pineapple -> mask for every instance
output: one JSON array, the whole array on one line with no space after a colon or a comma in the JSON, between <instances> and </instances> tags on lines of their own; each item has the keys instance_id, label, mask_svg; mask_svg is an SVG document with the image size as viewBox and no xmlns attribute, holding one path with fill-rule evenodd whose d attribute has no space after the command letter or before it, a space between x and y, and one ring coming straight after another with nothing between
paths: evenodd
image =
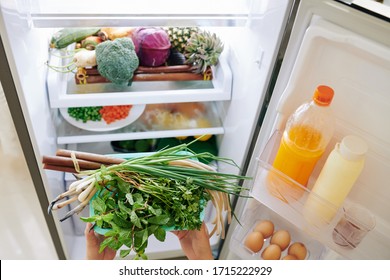
<instances>
[{"instance_id":1,"label":"pineapple","mask_svg":"<svg viewBox=\"0 0 390 280\"><path fill-rule=\"evenodd\" d=\"M200 30L199 29L198 27L166 27L165 30L168 33L170 40L172 48L176 49L178 52L183 53L187 43L192 34L196 33Z\"/></svg>"},{"instance_id":2,"label":"pineapple","mask_svg":"<svg viewBox=\"0 0 390 280\"><path fill-rule=\"evenodd\" d=\"M190 38L187 42L185 49L184 54L187 60L186 61L187 64L191 64L196 67L195 72L200 73L204 73L209 66L216 65L218 62L219 57L222 52L224 48L223 44L219 37L214 33L213 34L208 31L200 31L192 34Z\"/></svg>"}]
</instances>

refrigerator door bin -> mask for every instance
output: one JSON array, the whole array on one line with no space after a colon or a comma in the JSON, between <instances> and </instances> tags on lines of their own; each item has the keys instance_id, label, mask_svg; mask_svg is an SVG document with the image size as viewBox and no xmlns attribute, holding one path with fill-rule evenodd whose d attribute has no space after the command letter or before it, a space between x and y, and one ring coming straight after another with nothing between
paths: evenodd
<instances>
[{"instance_id":1,"label":"refrigerator door bin","mask_svg":"<svg viewBox=\"0 0 390 280\"><path fill-rule=\"evenodd\" d=\"M358 202L347 198L344 202L343 206L338 208L310 191L311 185L316 179L315 171L310 179L308 187L304 187L287 176L272 167L272 162L279 145L282 133L275 130L258 160L258 165L255 179L251 188L251 192L252 197L272 210L304 232L312 236L325 245L344 257L353 259L380 258L384 258L388 257L388 250L379 250L382 247L389 247L390 241L388 233L389 228L385 221L380 218L377 214L375 217L376 225L356 248L352 248L340 246L335 243L333 237L333 231L337 224L343 216L342 208L347 208L351 205ZM315 208L318 212L310 211L305 208L305 204L309 197L318 206ZM328 213L334 214L333 219L329 220L326 218ZM321 169L320 161L316 168ZM373 251L372 248L378 248L379 251Z\"/></svg>"},{"instance_id":2,"label":"refrigerator door bin","mask_svg":"<svg viewBox=\"0 0 390 280\"><path fill-rule=\"evenodd\" d=\"M227 61L229 49L225 45L225 49L220 56L218 64L211 67L212 72L212 76L211 80L204 80L182 81L133 81L130 86L118 87L111 83L102 83L76 84L75 77L75 73L71 72L67 73L61 73L49 68L47 76L47 85L50 103L51 108L67 107L88 106L139 104L204 101L218 101L231 99L232 74ZM60 66L69 64L68 59L63 59L56 55L50 55L48 64L52 66ZM58 52L56 49L51 52Z\"/></svg>"},{"instance_id":3,"label":"refrigerator door bin","mask_svg":"<svg viewBox=\"0 0 390 280\"><path fill-rule=\"evenodd\" d=\"M282 135L280 131L275 131L258 160L258 166L256 176L251 189L251 194L255 199L264 204L276 212L280 213L286 218L303 229L314 231L321 230L329 225L332 221L323 220L320 214L317 219L311 219L307 221L304 217L304 204L309 195L313 195L315 202L319 204L325 209L334 213L339 211L335 206L310 192L309 188L306 188L273 167L272 163ZM312 177L310 181L314 179Z\"/></svg>"},{"instance_id":4,"label":"refrigerator door bin","mask_svg":"<svg viewBox=\"0 0 390 280\"><path fill-rule=\"evenodd\" d=\"M288 232L290 236L289 246L282 251L280 259L283 259L288 253L288 247L297 242L302 243L305 247L307 251L305 258L306 260L321 259L323 254L326 252L326 247L316 240L303 233L300 229L290 222L256 201L252 201L246 212L242 217L245 217L244 220L240 220L241 225L237 224L234 230L234 232L229 244L232 251L243 259L258 260L262 260L262 254L264 251L270 244L271 237L265 238L264 243L260 251L256 252L251 251L245 244L245 241L249 234L253 232L255 227L259 222L267 220L272 222L274 225L274 233L280 230L284 230Z\"/></svg>"}]
</instances>

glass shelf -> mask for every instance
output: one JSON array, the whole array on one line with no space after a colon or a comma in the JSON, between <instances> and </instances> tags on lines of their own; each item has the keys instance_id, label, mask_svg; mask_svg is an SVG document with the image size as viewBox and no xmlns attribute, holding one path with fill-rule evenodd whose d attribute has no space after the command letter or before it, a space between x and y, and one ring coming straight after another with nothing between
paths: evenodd
<instances>
[{"instance_id":1,"label":"glass shelf","mask_svg":"<svg viewBox=\"0 0 390 280\"><path fill-rule=\"evenodd\" d=\"M136 121L129 125L120 129L110 131L98 132L85 130L74 126L65 121L59 112L59 110L53 109L53 116L56 120L57 134L57 144L69 144L112 141L146 139L175 137L201 135L206 134L216 135L224 133L224 129L217 111L216 105L211 101L206 103L196 103L204 105L204 111L201 115L196 113L194 116L187 116L183 122L175 124L165 110L162 109L163 114L158 114L159 118L154 118L156 110L152 105L147 106L144 112ZM165 120L169 119L169 123L164 121L160 116L165 116ZM202 118L202 123L208 125L199 125L200 118ZM179 120L183 120L182 115Z\"/></svg>"},{"instance_id":2,"label":"glass shelf","mask_svg":"<svg viewBox=\"0 0 390 280\"><path fill-rule=\"evenodd\" d=\"M47 84L51 108L59 108L89 106L93 106L137 104L170 103L189 102L222 101L231 99L232 79L232 74L227 61L227 57L229 50L227 46L220 56L218 64L212 67L212 80L190 81L148 81L133 82L131 86L123 87L117 87L111 83L82 84L84 85L75 84L75 73L60 73L48 68ZM49 65L57 66L62 65L66 65L67 61L62 61L58 56L50 55Z\"/></svg>"},{"instance_id":3,"label":"glass shelf","mask_svg":"<svg viewBox=\"0 0 390 280\"><path fill-rule=\"evenodd\" d=\"M250 1L220 0L209 1L205 0L199 0L188 5L183 4L181 0L167 0L163 1L157 0L133 1L111 0L108 5L106 1L102 0L88 1L80 1L72 0L64 1L42 0L33 1L17 0L15 9L22 14L26 14L26 18L32 21L34 27L69 27L84 26L93 20L95 26L150 26L167 25L173 21L175 25L188 26L233 26L244 25L252 9Z\"/></svg>"}]
</instances>

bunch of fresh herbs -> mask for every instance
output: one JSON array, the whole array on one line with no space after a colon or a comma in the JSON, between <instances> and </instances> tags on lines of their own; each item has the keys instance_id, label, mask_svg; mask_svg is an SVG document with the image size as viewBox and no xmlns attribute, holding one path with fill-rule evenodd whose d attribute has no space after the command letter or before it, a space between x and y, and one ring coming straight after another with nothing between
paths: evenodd
<instances>
[{"instance_id":1,"label":"bunch of fresh herbs","mask_svg":"<svg viewBox=\"0 0 390 280\"><path fill-rule=\"evenodd\" d=\"M125 257L133 250L136 254L135 259L147 258L145 254L149 236L154 235L157 240L164 241L167 229L199 229L202 223L201 214L209 198L202 188L192 183L191 179L184 181L171 180L167 178L140 178L135 174L129 174L125 182L123 178L114 176L109 183L109 190L102 186L91 202L94 214L90 217L81 219L86 222L90 222L101 228L111 229L105 234L107 238L101 243L100 252L107 247L116 250L122 249L119 256ZM135 181L129 183L130 179Z\"/></svg>"},{"instance_id":2,"label":"bunch of fresh herbs","mask_svg":"<svg viewBox=\"0 0 390 280\"><path fill-rule=\"evenodd\" d=\"M86 205L91 204L93 214L89 217L83 217L82 221L94 223L98 227L109 230L105 233L105 240L101 243L100 252L107 247L116 250L122 249L119 256L125 257L133 251L136 259L144 259L149 236L154 235L160 242L165 240L167 230L175 229L180 230L191 230L200 229L202 222L201 214L208 201L212 202L216 210L215 226L210 234L218 233L224 238L224 211L228 214L228 223L232 214L230 202L230 195L242 195L243 188L239 184L243 180L252 178L243 176L218 172L213 168L198 161L202 159L208 162L221 162L236 166L232 160L218 157L206 152L202 153L195 153L188 148L191 143L171 147L151 154L131 158L119 164L104 166L96 170L83 171L78 174L85 177L73 183L66 192L60 195L50 204L49 211L60 208L78 199L81 203L66 214L62 221L82 210ZM64 202L58 202L65 197L69 198Z\"/></svg>"}]
</instances>

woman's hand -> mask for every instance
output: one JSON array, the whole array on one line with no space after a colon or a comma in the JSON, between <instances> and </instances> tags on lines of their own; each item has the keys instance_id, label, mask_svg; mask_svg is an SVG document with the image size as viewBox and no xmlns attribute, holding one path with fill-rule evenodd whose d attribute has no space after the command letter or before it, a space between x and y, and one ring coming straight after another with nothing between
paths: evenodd
<instances>
[{"instance_id":1,"label":"woman's hand","mask_svg":"<svg viewBox=\"0 0 390 280\"><path fill-rule=\"evenodd\" d=\"M172 231L179 239L182 248L184 252L189 260L210 260L214 259L213 257L211 248L209 240L209 236L206 225L203 222L200 230L193 230L189 231L185 230L181 231Z\"/></svg>"},{"instance_id":2,"label":"woman's hand","mask_svg":"<svg viewBox=\"0 0 390 280\"><path fill-rule=\"evenodd\" d=\"M115 258L116 253L117 252L107 247L106 247L103 252L99 253L100 243L104 240L104 236L98 235L96 235L92 227L94 226L90 223L87 223L84 233L86 240L86 259L89 260L111 260Z\"/></svg>"}]
</instances>

